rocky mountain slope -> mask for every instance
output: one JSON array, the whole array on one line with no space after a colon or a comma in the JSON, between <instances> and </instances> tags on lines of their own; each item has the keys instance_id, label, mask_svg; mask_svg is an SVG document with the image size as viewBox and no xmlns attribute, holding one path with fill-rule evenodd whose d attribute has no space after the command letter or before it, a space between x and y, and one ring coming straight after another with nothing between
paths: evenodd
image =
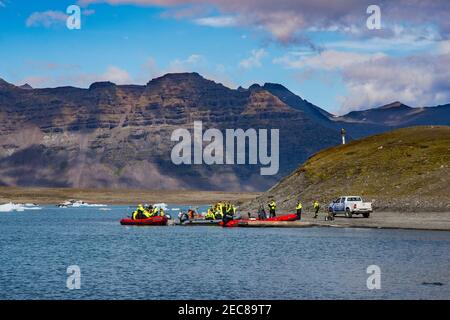
<instances>
[{"instance_id":1,"label":"rocky mountain slope","mask_svg":"<svg viewBox=\"0 0 450 320\"><path fill-rule=\"evenodd\" d=\"M233 90L206 79L195 73L178 74L169 74L151 81L146 86L126 85L116 85L110 82L94 83L87 89L68 87L45 89L19 88L4 81L0 81L0 185L21 186L95 188L194 189L219 190L264 190L291 171L311 154L323 148L340 143L338 131L319 125L303 111L291 107L263 88L253 87L247 90ZM280 170L276 176L260 176L260 165L174 165L170 158L172 147L177 143L170 140L172 132L180 127L192 130L194 121L203 121L204 130L209 128L226 129L271 128L280 129Z\"/></svg>"},{"instance_id":2,"label":"rocky mountain slope","mask_svg":"<svg viewBox=\"0 0 450 320\"><path fill-rule=\"evenodd\" d=\"M351 113L338 118L294 94L282 85L270 83L234 90L204 78L196 73L167 74L152 80L146 85L116 85L110 82L93 83L88 89L69 87L34 89L30 85L16 86L0 79L0 186L72 187L79 188L116 188L183 189L264 191L288 174L315 152L340 143L340 129L345 128L348 134L348 140L386 131L399 127L420 124L450 124L450 105L431 108L412 108L394 105L371 110ZM177 143L169 140L174 129L186 128L192 131L194 121L202 121L204 129L217 128L224 133L226 129L280 129L280 168L278 174L273 176L260 176L261 165L174 165L170 157L172 148Z\"/></svg>"},{"instance_id":3,"label":"rocky mountain slope","mask_svg":"<svg viewBox=\"0 0 450 320\"><path fill-rule=\"evenodd\" d=\"M273 197L277 202L280 211L293 212L297 201L301 200L307 210L311 210L312 202L317 198L325 210L329 202L342 195L360 195L368 201L373 201L375 209L399 211L450 211L450 126L423 126L402 129L354 141L348 144L329 148L319 152L261 196L243 205L242 210L255 211L260 203L265 204Z\"/></svg>"}]
</instances>

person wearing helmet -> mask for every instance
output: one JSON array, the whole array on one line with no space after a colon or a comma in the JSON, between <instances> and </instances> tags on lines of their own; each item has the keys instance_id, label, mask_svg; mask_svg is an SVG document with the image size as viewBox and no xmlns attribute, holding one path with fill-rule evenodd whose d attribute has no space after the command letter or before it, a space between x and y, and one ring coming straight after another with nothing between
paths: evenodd
<instances>
[{"instance_id":1,"label":"person wearing helmet","mask_svg":"<svg viewBox=\"0 0 450 320\"><path fill-rule=\"evenodd\" d=\"M268 204L270 217L273 218L271 217L276 217L276 202L272 199Z\"/></svg>"},{"instance_id":2,"label":"person wearing helmet","mask_svg":"<svg viewBox=\"0 0 450 320\"><path fill-rule=\"evenodd\" d=\"M147 209L146 211L142 204L140 204L136 207L138 208L133 212L132 217L133 220L140 219L148 218L149 216Z\"/></svg>"}]
</instances>

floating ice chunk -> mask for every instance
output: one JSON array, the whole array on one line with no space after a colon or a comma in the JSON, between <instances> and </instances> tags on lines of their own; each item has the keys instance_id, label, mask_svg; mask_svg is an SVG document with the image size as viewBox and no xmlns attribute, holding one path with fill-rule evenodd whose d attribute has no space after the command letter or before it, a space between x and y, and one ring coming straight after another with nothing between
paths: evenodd
<instances>
[{"instance_id":1,"label":"floating ice chunk","mask_svg":"<svg viewBox=\"0 0 450 320\"><path fill-rule=\"evenodd\" d=\"M165 203L156 203L158 204L154 204L153 207L157 207L159 209L161 208L165 211L169 210L168 209L167 204Z\"/></svg>"},{"instance_id":2,"label":"floating ice chunk","mask_svg":"<svg viewBox=\"0 0 450 320\"><path fill-rule=\"evenodd\" d=\"M11 202L9 203L8 203L0 205L0 212L10 212L14 211L21 212L25 210L38 210L43 209L37 206L29 206L22 204L16 204Z\"/></svg>"},{"instance_id":3,"label":"floating ice chunk","mask_svg":"<svg viewBox=\"0 0 450 320\"><path fill-rule=\"evenodd\" d=\"M105 207L108 205L102 204L90 204L80 200L74 201L76 200L68 200L56 206L64 208L65 207Z\"/></svg>"}]
</instances>

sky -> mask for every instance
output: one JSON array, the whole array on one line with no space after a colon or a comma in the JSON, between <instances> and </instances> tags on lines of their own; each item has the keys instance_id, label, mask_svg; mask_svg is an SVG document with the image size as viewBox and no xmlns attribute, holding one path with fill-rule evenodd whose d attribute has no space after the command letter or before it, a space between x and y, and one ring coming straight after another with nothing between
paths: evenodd
<instances>
[{"instance_id":1,"label":"sky","mask_svg":"<svg viewBox=\"0 0 450 320\"><path fill-rule=\"evenodd\" d=\"M87 87L95 81L111 81L117 84L144 84L154 78L170 72L197 72L207 78L233 88L248 87L254 83L280 83L296 94L334 114L344 114L350 111L371 108L397 101L416 107L450 103L450 0L423 1L417 0L378 1L354 0L329 1L289 0L60 0L0 0L0 78L17 85L27 83L36 88L67 86ZM69 29L66 23L69 16L66 9L72 5L80 6L81 22L79 29Z\"/></svg>"}]
</instances>

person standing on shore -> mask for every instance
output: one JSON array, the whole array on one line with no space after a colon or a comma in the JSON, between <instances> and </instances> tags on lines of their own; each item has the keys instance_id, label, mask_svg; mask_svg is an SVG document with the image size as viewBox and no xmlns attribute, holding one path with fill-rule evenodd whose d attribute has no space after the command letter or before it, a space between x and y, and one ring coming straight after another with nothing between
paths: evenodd
<instances>
[{"instance_id":1,"label":"person standing on shore","mask_svg":"<svg viewBox=\"0 0 450 320\"><path fill-rule=\"evenodd\" d=\"M313 218L316 219L318 217L318 213L320 208L319 202L316 200L315 200L313 205L315 212L315 214Z\"/></svg>"},{"instance_id":2,"label":"person standing on shore","mask_svg":"<svg viewBox=\"0 0 450 320\"><path fill-rule=\"evenodd\" d=\"M302 204L299 200L296 207L297 220L301 220L302 208Z\"/></svg>"},{"instance_id":3,"label":"person standing on shore","mask_svg":"<svg viewBox=\"0 0 450 320\"><path fill-rule=\"evenodd\" d=\"M269 209L269 213L270 217L275 217L276 215L276 202L273 200L271 200L268 205Z\"/></svg>"}]
</instances>

